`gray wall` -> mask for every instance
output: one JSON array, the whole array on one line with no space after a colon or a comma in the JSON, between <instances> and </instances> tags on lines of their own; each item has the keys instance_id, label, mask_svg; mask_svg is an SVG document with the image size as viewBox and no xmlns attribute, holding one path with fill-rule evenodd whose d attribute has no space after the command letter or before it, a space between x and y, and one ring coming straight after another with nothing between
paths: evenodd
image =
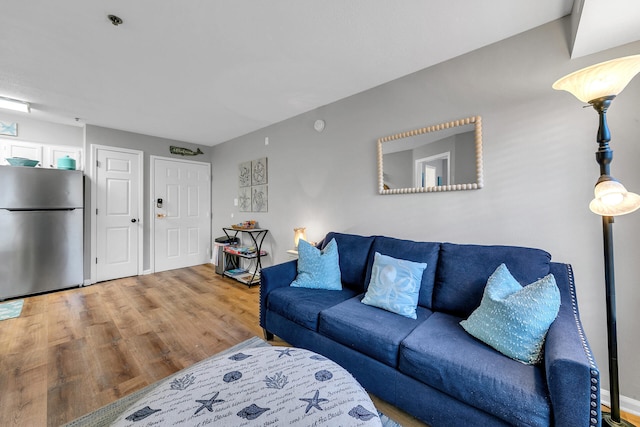
<instances>
[{"instance_id":1,"label":"gray wall","mask_svg":"<svg viewBox=\"0 0 640 427\"><path fill-rule=\"evenodd\" d=\"M604 300L601 219L587 209L599 171L595 162L597 114L566 92L555 91L550 87L556 79L584 66L640 52L640 42L570 61L567 38L569 20L551 23L490 46L214 147L212 151L213 188L213 232L241 220L254 219L269 230L267 264L285 262L295 226L306 226L309 240L319 240L329 231L386 235L409 239L465 243L517 245L543 248L551 253L554 260L573 264L583 322L607 388L607 354ZM479 114L483 123L485 186L482 190L381 196L377 194L376 140L381 136ZM636 361L640 348L636 325L640 324L640 265L637 261L640 212L616 219L615 232L621 393L629 398L640 399L640 370ZM615 154L611 172L632 191L640 192L639 143L640 127L640 77L636 77L610 108L609 117ZM239 213L232 200L237 197L237 164L265 156L269 158L269 213ZM326 128L321 134L312 129L315 119L326 120Z\"/></svg>"},{"instance_id":2,"label":"gray wall","mask_svg":"<svg viewBox=\"0 0 640 427\"><path fill-rule=\"evenodd\" d=\"M384 182L392 189L413 187L413 163L412 150L406 150L384 155Z\"/></svg>"},{"instance_id":3,"label":"gray wall","mask_svg":"<svg viewBox=\"0 0 640 427\"><path fill-rule=\"evenodd\" d=\"M476 157L475 132L466 132L461 134L456 135L455 153L455 157L452 168L452 178L455 184L473 183L477 182Z\"/></svg>"},{"instance_id":4,"label":"gray wall","mask_svg":"<svg viewBox=\"0 0 640 427\"><path fill-rule=\"evenodd\" d=\"M28 114L18 113L16 114L8 113L3 110L0 113L0 121L5 122L14 122L18 123L18 137L0 136L9 140L19 140L27 142L39 143L53 145L82 146L84 139L84 131L83 126L73 126L53 123L31 119Z\"/></svg>"},{"instance_id":5,"label":"gray wall","mask_svg":"<svg viewBox=\"0 0 640 427\"><path fill-rule=\"evenodd\" d=\"M150 267L150 231L149 214L151 197L150 193L150 155L170 157L210 163L210 147L197 146L189 143L96 126L86 125L86 131L85 152L86 164L90 166L93 162L91 148L92 144L133 149L144 152L143 214L143 248L144 254L143 267L146 272ZM89 175L91 168L87 165L86 172L85 201L87 209L85 211L85 279L90 278L91 266L90 252L91 244L91 221L95 215L91 215L89 207L91 199L91 184ZM172 145L188 148L194 150L200 148L204 155L192 156L171 155L168 148Z\"/></svg>"}]
</instances>

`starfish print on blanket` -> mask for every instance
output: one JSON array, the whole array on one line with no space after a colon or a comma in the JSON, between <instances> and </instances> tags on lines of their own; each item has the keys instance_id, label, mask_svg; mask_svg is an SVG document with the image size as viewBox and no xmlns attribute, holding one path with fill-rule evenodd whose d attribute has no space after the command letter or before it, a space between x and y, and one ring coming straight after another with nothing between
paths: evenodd
<instances>
[{"instance_id":1,"label":"starfish print on blanket","mask_svg":"<svg viewBox=\"0 0 640 427\"><path fill-rule=\"evenodd\" d=\"M295 350L289 349L291 348L287 348L283 350L276 349L275 351L280 352L280 355L277 357L280 358L284 356L292 356L291 352Z\"/></svg>"},{"instance_id":2,"label":"starfish print on blanket","mask_svg":"<svg viewBox=\"0 0 640 427\"><path fill-rule=\"evenodd\" d=\"M315 394L313 398L301 398L298 400L305 401L308 403L308 404L305 410L305 414L309 412L313 407L317 408L319 410L323 410L319 405L320 403L329 401L328 399L320 398L319 397L319 390L316 390Z\"/></svg>"},{"instance_id":3,"label":"starfish print on blanket","mask_svg":"<svg viewBox=\"0 0 640 427\"><path fill-rule=\"evenodd\" d=\"M199 413L201 411L206 408L209 412L213 412L213 408L212 406L216 403L220 403L225 401L223 400L216 400L220 392L216 392L213 396L213 397L207 400L196 400L196 402L201 404L202 406L199 407L194 414L195 415Z\"/></svg>"}]
</instances>

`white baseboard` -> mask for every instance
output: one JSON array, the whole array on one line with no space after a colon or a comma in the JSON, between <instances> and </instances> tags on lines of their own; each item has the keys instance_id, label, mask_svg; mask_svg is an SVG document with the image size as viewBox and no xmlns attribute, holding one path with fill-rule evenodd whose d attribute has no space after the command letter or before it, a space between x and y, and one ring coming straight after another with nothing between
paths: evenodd
<instances>
[{"instance_id":1,"label":"white baseboard","mask_svg":"<svg viewBox=\"0 0 640 427\"><path fill-rule=\"evenodd\" d=\"M623 396L620 396L620 408L621 410L634 415L640 415L640 401ZM609 390L601 389L601 403L607 406L610 406L610 394Z\"/></svg>"},{"instance_id":2,"label":"white baseboard","mask_svg":"<svg viewBox=\"0 0 640 427\"><path fill-rule=\"evenodd\" d=\"M92 282L91 279L85 279L82 285L80 286L88 286L93 284L96 282Z\"/></svg>"},{"instance_id":3,"label":"white baseboard","mask_svg":"<svg viewBox=\"0 0 640 427\"><path fill-rule=\"evenodd\" d=\"M152 274L154 273L150 270L143 270L142 276L143 275L147 275Z\"/></svg>"}]
</instances>

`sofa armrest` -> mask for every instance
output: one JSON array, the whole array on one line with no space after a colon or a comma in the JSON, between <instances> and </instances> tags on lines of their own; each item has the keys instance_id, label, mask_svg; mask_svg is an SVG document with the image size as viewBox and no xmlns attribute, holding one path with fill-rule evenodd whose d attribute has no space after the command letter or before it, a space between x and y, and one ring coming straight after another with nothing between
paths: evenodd
<instances>
[{"instance_id":1,"label":"sofa armrest","mask_svg":"<svg viewBox=\"0 0 640 427\"><path fill-rule=\"evenodd\" d=\"M297 276L297 259L283 263L261 269L260 300L260 326L267 331L265 320L266 316L266 305L268 294L273 290L282 287L289 286Z\"/></svg>"},{"instance_id":2,"label":"sofa armrest","mask_svg":"<svg viewBox=\"0 0 640 427\"><path fill-rule=\"evenodd\" d=\"M544 359L547 383L549 390L555 426L600 426L600 387L599 372L583 330L579 315L572 269L569 264L550 263L551 269L561 294L561 307L557 317L551 326L546 337Z\"/></svg>"}]
</instances>

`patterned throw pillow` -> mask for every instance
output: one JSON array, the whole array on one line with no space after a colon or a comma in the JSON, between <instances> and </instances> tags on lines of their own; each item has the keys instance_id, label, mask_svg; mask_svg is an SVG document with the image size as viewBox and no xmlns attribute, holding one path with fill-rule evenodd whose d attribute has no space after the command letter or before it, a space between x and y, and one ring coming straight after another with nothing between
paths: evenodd
<instances>
[{"instance_id":1,"label":"patterned throw pillow","mask_svg":"<svg viewBox=\"0 0 640 427\"><path fill-rule=\"evenodd\" d=\"M471 335L489 345L507 356L526 364L536 364L541 360L544 341L548 330L558 313L560 305L560 295L554 276L550 274L529 285L523 287L510 273L505 264L501 264L488 279L480 306L467 319L459 323Z\"/></svg>"},{"instance_id":2,"label":"patterned throw pillow","mask_svg":"<svg viewBox=\"0 0 640 427\"><path fill-rule=\"evenodd\" d=\"M315 289L338 290L342 289L341 277L339 264L338 247L335 239L332 239L322 251L303 240L299 240L298 251L297 277L289 286Z\"/></svg>"},{"instance_id":3,"label":"patterned throw pillow","mask_svg":"<svg viewBox=\"0 0 640 427\"><path fill-rule=\"evenodd\" d=\"M398 259L375 252L369 286L362 303L380 308L413 319L417 318L416 310L421 282L423 273L428 264Z\"/></svg>"}]
</instances>

